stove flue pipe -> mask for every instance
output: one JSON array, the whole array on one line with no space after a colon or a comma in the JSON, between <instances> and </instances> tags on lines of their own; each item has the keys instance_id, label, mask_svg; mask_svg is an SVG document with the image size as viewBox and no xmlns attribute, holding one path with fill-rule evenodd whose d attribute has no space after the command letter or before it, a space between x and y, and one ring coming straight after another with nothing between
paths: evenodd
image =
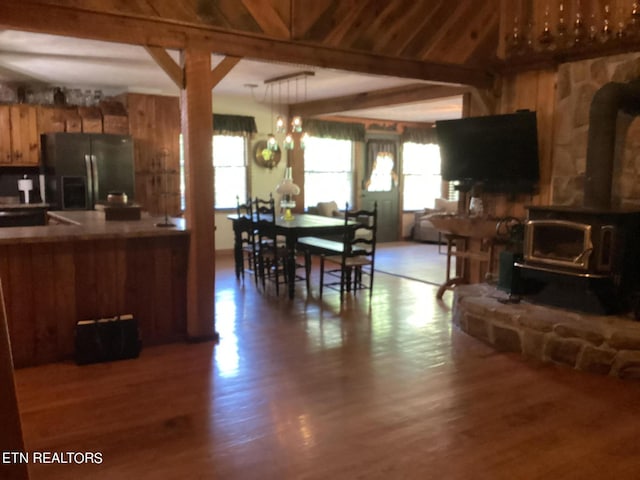
<instances>
[{"instance_id":1,"label":"stove flue pipe","mask_svg":"<svg viewBox=\"0 0 640 480\"><path fill-rule=\"evenodd\" d=\"M590 108L588 140L585 177L584 206L588 208L603 209L610 209L612 201L612 185L616 135L617 115L619 111L634 115L640 115L640 81L636 80L630 83L609 82L595 92Z\"/></svg>"}]
</instances>

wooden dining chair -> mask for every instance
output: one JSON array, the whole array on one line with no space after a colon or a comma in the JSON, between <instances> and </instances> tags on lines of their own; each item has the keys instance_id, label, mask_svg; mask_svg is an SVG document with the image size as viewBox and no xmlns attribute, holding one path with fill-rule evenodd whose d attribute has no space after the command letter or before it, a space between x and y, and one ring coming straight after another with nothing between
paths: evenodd
<instances>
[{"instance_id":1,"label":"wooden dining chair","mask_svg":"<svg viewBox=\"0 0 640 480\"><path fill-rule=\"evenodd\" d=\"M236 266L236 272L239 272L243 283L245 279L245 272L253 275L257 284L256 266L255 255L256 251L255 246L255 234L253 218L253 209L251 199L247 199L245 203L240 203L239 197L236 197L237 205L237 221L239 223L235 233L240 237L235 240L240 243L242 256L235 260L242 262Z\"/></svg>"},{"instance_id":2,"label":"wooden dining chair","mask_svg":"<svg viewBox=\"0 0 640 480\"><path fill-rule=\"evenodd\" d=\"M279 295L279 288L281 284L286 283L286 271L285 267L286 257L286 249L284 245L279 242L275 227L276 217L275 203L271 194L268 200L256 197L253 203L253 227L255 231L254 248L254 256L256 263L256 271L263 289L265 289L267 280L273 280L275 284L276 295Z\"/></svg>"},{"instance_id":3,"label":"wooden dining chair","mask_svg":"<svg viewBox=\"0 0 640 480\"><path fill-rule=\"evenodd\" d=\"M377 201L372 211L366 210L349 211L348 204L345 213L345 227L341 253L320 255L320 297L322 297L324 286L339 288L341 303L343 299L345 291L355 293L361 289L369 289L369 297L371 298L373 285L377 231ZM325 274L339 279L339 281L325 281ZM359 225L355 227L348 224L355 221ZM368 282L363 281L368 277Z\"/></svg>"}]
</instances>

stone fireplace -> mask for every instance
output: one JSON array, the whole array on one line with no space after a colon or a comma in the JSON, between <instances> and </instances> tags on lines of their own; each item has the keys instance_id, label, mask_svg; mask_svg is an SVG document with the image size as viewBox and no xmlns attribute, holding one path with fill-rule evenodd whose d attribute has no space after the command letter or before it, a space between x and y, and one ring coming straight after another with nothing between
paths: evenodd
<instances>
[{"instance_id":1,"label":"stone fireplace","mask_svg":"<svg viewBox=\"0 0 640 480\"><path fill-rule=\"evenodd\" d=\"M613 314L627 312L632 306L640 286L640 247L636 244L640 235L640 207L620 206L620 197L613 198L613 181L616 162L616 146L625 145L626 129L619 129L619 118L623 115L635 117L640 115L640 81L636 78L629 82L607 82L592 95L589 111L588 134L582 201L583 206L560 206L530 207L525 229L524 262L515 263L529 298L534 302L600 314Z\"/></svg>"},{"instance_id":2,"label":"stone fireplace","mask_svg":"<svg viewBox=\"0 0 640 480\"><path fill-rule=\"evenodd\" d=\"M491 345L498 351L516 352L527 358L566 365L580 370L626 378L640 379L640 322L636 321L640 308L629 310L640 291L640 117L640 100L628 114L623 107L610 126L614 133L607 160L602 166L599 152L588 161L590 109L594 95L608 82L628 83L640 78L640 54L634 53L563 64L559 67L552 144L551 205L529 207L524 257L520 271L534 287L534 292L519 303L512 303L510 297L488 284L460 285L454 291L452 320L462 331Z\"/></svg>"}]
</instances>

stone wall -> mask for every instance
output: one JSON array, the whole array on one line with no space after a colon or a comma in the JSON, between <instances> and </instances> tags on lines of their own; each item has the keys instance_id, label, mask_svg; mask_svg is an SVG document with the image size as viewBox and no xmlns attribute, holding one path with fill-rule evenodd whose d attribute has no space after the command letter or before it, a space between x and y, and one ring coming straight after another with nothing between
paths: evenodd
<instances>
[{"instance_id":1,"label":"stone wall","mask_svg":"<svg viewBox=\"0 0 640 480\"><path fill-rule=\"evenodd\" d=\"M556 108L554 122L552 188L552 204L582 206L589 120L589 109L593 95L602 86L610 81L627 82L640 77L640 52L599 58L564 64L559 67L558 71L556 97ZM618 123L618 137L614 165L613 206L640 206L640 119L620 113Z\"/></svg>"},{"instance_id":2,"label":"stone wall","mask_svg":"<svg viewBox=\"0 0 640 480\"><path fill-rule=\"evenodd\" d=\"M528 358L548 363L562 364L580 370L625 378L640 379L640 323L635 321L629 316L604 316L592 315L522 302L517 304L501 303L498 298L506 299L507 295L486 284L460 285L454 289L453 323L466 333L493 346L497 351L516 352Z\"/></svg>"}]
</instances>

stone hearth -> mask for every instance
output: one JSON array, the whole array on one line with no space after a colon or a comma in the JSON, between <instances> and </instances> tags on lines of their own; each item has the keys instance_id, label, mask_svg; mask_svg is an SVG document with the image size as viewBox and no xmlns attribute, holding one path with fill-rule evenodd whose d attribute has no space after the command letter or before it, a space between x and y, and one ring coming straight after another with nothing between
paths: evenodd
<instances>
[{"instance_id":1,"label":"stone hearth","mask_svg":"<svg viewBox=\"0 0 640 480\"><path fill-rule=\"evenodd\" d=\"M527 358L539 360L543 362L563 364L579 370L624 378L640 379L640 322L634 321L631 315L605 316L592 315L522 302L516 304L502 303L497 299L507 299L506 294L487 284L460 285L455 288L453 306L453 323L466 333L493 346L497 351L516 352Z\"/></svg>"}]
</instances>

